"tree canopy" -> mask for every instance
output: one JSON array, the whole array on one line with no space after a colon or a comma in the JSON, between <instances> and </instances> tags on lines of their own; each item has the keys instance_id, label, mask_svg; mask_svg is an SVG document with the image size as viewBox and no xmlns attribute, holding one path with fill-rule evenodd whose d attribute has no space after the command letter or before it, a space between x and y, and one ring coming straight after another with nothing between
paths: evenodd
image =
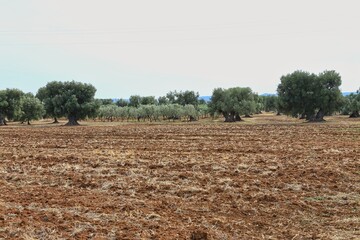
<instances>
[{"instance_id":1,"label":"tree canopy","mask_svg":"<svg viewBox=\"0 0 360 240\"><path fill-rule=\"evenodd\" d=\"M124 107L129 105L129 102L127 100L120 98L122 99L118 99L116 102L116 105L120 107Z\"/></svg>"},{"instance_id":2,"label":"tree canopy","mask_svg":"<svg viewBox=\"0 0 360 240\"><path fill-rule=\"evenodd\" d=\"M196 107L199 103L199 93L197 92L187 90L185 91L179 91L181 92L175 91L171 91L168 93L167 93L165 98L159 98L159 102L166 102L174 104L178 104L183 106L191 104L192 105Z\"/></svg>"},{"instance_id":3,"label":"tree canopy","mask_svg":"<svg viewBox=\"0 0 360 240\"><path fill-rule=\"evenodd\" d=\"M62 93L63 89L63 83L59 81L51 81L53 82L48 82L45 87L41 87L38 91L36 95L37 98L41 100L44 104L45 109L47 117L53 117L55 121L54 122L54 123L58 123L57 119L63 116L64 114L63 110L62 103L60 100L60 97Z\"/></svg>"}]
</instances>

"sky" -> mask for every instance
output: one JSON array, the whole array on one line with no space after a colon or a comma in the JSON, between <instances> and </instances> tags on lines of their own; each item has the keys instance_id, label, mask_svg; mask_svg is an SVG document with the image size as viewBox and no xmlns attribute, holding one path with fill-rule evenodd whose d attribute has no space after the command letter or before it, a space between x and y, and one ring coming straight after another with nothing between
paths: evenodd
<instances>
[{"instance_id":1,"label":"sky","mask_svg":"<svg viewBox=\"0 0 360 240\"><path fill-rule=\"evenodd\" d=\"M97 89L96 98L127 98L131 95L152 96L162 96L171 91L192 90L198 92L203 96L212 94L213 88L250 87L257 93L274 93L280 81L280 77L297 70L319 73L325 70L336 70L342 77L341 91L354 91L360 88L360 15L358 11L360 4L358 0L304 0L300 1L288 0L239 0L235 1L189 0L174 1L164 0L135 0L129 1L109 0L0 0L0 89L15 88L34 93L49 81L69 81L73 80L93 84Z\"/></svg>"}]
</instances>

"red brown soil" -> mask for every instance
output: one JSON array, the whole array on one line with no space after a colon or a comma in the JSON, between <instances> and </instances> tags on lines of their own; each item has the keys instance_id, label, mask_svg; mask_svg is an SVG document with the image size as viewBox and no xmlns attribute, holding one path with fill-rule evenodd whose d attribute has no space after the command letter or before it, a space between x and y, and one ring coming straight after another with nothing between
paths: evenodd
<instances>
[{"instance_id":1,"label":"red brown soil","mask_svg":"<svg viewBox=\"0 0 360 240\"><path fill-rule=\"evenodd\" d=\"M45 126L25 127L9 126L0 128L0 239L196 239L195 235L207 236L207 239L360 239L360 123L343 118L320 124L306 124L283 117L278 121L274 118L232 124L219 123L145 124L120 124L116 126L89 126L73 127Z\"/></svg>"}]
</instances>

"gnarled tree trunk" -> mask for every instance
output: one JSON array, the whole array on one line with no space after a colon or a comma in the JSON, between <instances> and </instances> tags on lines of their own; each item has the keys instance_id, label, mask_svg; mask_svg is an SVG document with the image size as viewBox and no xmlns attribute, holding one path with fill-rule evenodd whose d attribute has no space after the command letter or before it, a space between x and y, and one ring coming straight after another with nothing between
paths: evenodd
<instances>
[{"instance_id":1,"label":"gnarled tree trunk","mask_svg":"<svg viewBox=\"0 0 360 240\"><path fill-rule=\"evenodd\" d=\"M7 125L6 121L4 116L0 114L0 126Z\"/></svg>"},{"instance_id":2,"label":"gnarled tree trunk","mask_svg":"<svg viewBox=\"0 0 360 240\"><path fill-rule=\"evenodd\" d=\"M350 118L359 118L360 116L359 111L355 111L351 113Z\"/></svg>"},{"instance_id":3,"label":"gnarled tree trunk","mask_svg":"<svg viewBox=\"0 0 360 240\"><path fill-rule=\"evenodd\" d=\"M76 126L80 125L78 122L76 117L74 116L69 116L68 119L68 123L65 124L65 126Z\"/></svg>"},{"instance_id":4,"label":"gnarled tree trunk","mask_svg":"<svg viewBox=\"0 0 360 240\"><path fill-rule=\"evenodd\" d=\"M226 122L235 122L235 118L233 114L227 113L222 114L224 115L225 121Z\"/></svg>"},{"instance_id":5,"label":"gnarled tree trunk","mask_svg":"<svg viewBox=\"0 0 360 240\"><path fill-rule=\"evenodd\" d=\"M307 118L307 117L305 113L302 113L299 118L300 119L305 119L310 120L308 119Z\"/></svg>"},{"instance_id":6,"label":"gnarled tree trunk","mask_svg":"<svg viewBox=\"0 0 360 240\"><path fill-rule=\"evenodd\" d=\"M322 110L324 109L319 109L317 113L315 114L317 115L313 115L306 119L310 122L322 122L326 120L324 120L325 112Z\"/></svg>"},{"instance_id":7,"label":"gnarled tree trunk","mask_svg":"<svg viewBox=\"0 0 360 240\"><path fill-rule=\"evenodd\" d=\"M323 109L319 109L319 110L316 115L315 119L317 120L315 121L321 122L322 121L326 121L324 119L325 113Z\"/></svg>"},{"instance_id":8,"label":"gnarled tree trunk","mask_svg":"<svg viewBox=\"0 0 360 240\"><path fill-rule=\"evenodd\" d=\"M53 124L56 124L60 122L58 120L57 117L54 117L54 121Z\"/></svg>"},{"instance_id":9,"label":"gnarled tree trunk","mask_svg":"<svg viewBox=\"0 0 360 240\"><path fill-rule=\"evenodd\" d=\"M225 122L233 122L242 121L242 120L239 114L233 112L231 113L223 113L224 119L225 117Z\"/></svg>"},{"instance_id":10,"label":"gnarled tree trunk","mask_svg":"<svg viewBox=\"0 0 360 240\"><path fill-rule=\"evenodd\" d=\"M190 122L193 122L198 120L192 116L190 116L189 119Z\"/></svg>"},{"instance_id":11,"label":"gnarled tree trunk","mask_svg":"<svg viewBox=\"0 0 360 240\"><path fill-rule=\"evenodd\" d=\"M242 120L239 114L236 114L235 119L235 121L242 121Z\"/></svg>"}]
</instances>

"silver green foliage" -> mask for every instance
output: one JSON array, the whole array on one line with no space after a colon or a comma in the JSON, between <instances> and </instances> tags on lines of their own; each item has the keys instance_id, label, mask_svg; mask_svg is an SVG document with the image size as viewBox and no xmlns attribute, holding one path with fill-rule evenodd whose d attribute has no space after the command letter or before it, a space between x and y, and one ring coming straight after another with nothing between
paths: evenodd
<instances>
[{"instance_id":1,"label":"silver green foliage","mask_svg":"<svg viewBox=\"0 0 360 240\"><path fill-rule=\"evenodd\" d=\"M128 121L132 120L141 121L160 121L164 120L173 121L177 120L192 121L197 120L201 116L205 116L209 113L207 107L203 106L196 108L194 105L188 104L184 106L177 104L155 105L140 105L137 107L131 107L127 106L123 107L120 107L114 104L109 105L102 105L98 111L97 117L104 121Z\"/></svg>"}]
</instances>

